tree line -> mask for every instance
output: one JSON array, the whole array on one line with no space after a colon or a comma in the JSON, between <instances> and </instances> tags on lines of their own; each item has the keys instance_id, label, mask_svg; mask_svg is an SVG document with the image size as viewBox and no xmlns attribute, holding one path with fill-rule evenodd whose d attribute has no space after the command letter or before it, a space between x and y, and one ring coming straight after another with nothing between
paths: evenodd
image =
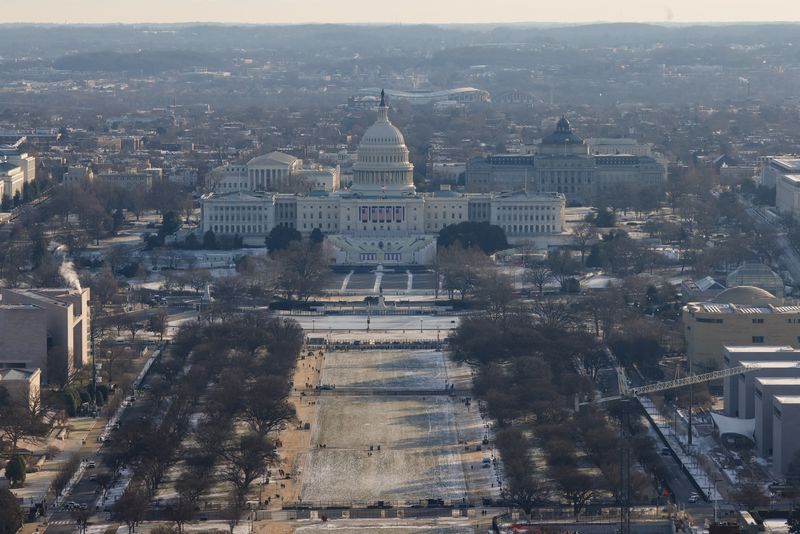
<instances>
[{"instance_id":1,"label":"tree line","mask_svg":"<svg viewBox=\"0 0 800 534\"><path fill-rule=\"evenodd\" d=\"M193 516L199 500L217 475L230 484L231 494L228 506L233 513L243 511L247 493L255 479L263 475L277 457L274 432L284 423L294 420L294 409L286 400L291 387L290 377L303 342L302 329L294 321L271 318L256 314L243 314L231 320L208 324L192 323L182 326L168 352L155 369L156 376L151 381L151 416L127 423L118 431L111 449L104 459L115 470L125 463L135 467L134 478L114 508L116 517L125 522L132 531L143 519L149 503L170 467L181 457L181 474L175 483L179 498L170 504L168 512L179 528ZM189 426L189 418L198 411L205 414L194 430Z\"/></svg>"}]
</instances>

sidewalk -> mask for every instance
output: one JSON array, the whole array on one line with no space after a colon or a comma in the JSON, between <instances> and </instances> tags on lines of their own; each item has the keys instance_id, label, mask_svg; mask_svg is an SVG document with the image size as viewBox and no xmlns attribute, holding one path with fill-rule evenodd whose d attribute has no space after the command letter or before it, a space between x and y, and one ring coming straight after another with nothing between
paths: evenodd
<instances>
[{"instance_id":1,"label":"sidewalk","mask_svg":"<svg viewBox=\"0 0 800 534\"><path fill-rule=\"evenodd\" d=\"M642 396L637 398L651 419L656 425L665 439L669 447L683 466L686 471L694 480L700 488L702 493L711 501L722 500L721 496L717 490L712 478L698 465L694 457L686 452L687 446L680 436L675 434L670 423L658 410L651 400L647 397Z\"/></svg>"}]
</instances>

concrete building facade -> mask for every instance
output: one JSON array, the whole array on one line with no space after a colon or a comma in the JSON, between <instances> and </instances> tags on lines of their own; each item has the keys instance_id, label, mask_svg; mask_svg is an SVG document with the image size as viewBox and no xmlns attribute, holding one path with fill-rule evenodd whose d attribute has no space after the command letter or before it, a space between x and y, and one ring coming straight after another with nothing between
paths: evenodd
<instances>
[{"instance_id":1,"label":"concrete building facade","mask_svg":"<svg viewBox=\"0 0 800 534\"><path fill-rule=\"evenodd\" d=\"M798 437L800 433L800 395L776 395L773 400L773 423L773 472L776 477L782 477L786 475L790 464L800 450L800 441Z\"/></svg>"},{"instance_id":2,"label":"concrete building facade","mask_svg":"<svg viewBox=\"0 0 800 534\"><path fill-rule=\"evenodd\" d=\"M800 377L775 378L762 377L755 379L754 399L755 407L755 441L760 457L769 458L773 453L773 422L774 396L800 394Z\"/></svg>"},{"instance_id":3,"label":"concrete building facade","mask_svg":"<svg viewBox=\"0 0 800 534\"><path fill-rule=\"evenodd\" d=\"M41 407L40 399L41 385L41 371L38 367L34 369L0 369L0 387L5 388L8 392L12 402L21 403L25 405L32 410L39 410Z\"/></svg>"},{"instance_id":4,"label":"concrete building facade","mask_svg":"<svg viewBox=\"0 0 800 534\"><path fill-rule=\"evenodd\" d=\"M796 349L789 346L723 346L723 368L727 369L741 366L743 362L757 362L766 361L777 362L800 361L800 349ZM733 375L723 379L723 388L724 410L725 415L731 417L745 417L745 410L740 408L740 381L744 375Z\"/></svg>"},{"instance_id":5,"label":"concrete building facade","mask_svg":"<svg viewBox=\"0 0 800 534\"><path fill-rule=\"evenodd\" d=\"M14 163L6 162L0 162L0 180L3 184L3 195L8 196L13 198L16 194L22 195L23 187L25 183L25 176L24 172L20 166Z\"/></svg>"},{"instance_id":6,"label":"concrete building facade","mask_svg":"<svg viewBox=\"0 0 800 534\"><path fill-rule=\"evenodd\" d=\"M42 378L50 383L63 381L70 377L74 369L87 365L89 361L89 289L76 290L62 289L4 289L0 289L0 368L42 369Z\"/></svg>"},{"instance_id":7,"label":"concrete building facade","mask_svg":"<svg viewBox=\"0 0 800 534\"><path fill-rule=\"evenodd\" d=\"M722 368L723 360L723 347L727 345L732 346L786 345L800 349L800 305L784 302L761 288L742 286L725 290L712 300L707 302L691 302L684 306L682 317L687 347L687 357L696 371Z\"/></svg>"},{"instance_id":8,"label":"concrete building facade","mask_svg":"<svg viewBox=\"0 0 800 534\"><path fill-rule=\"evenodd\" d=\"M738 406L739 418L744 419L752 419L756 417L755 402L755 380L759 378L792 378L800 376L800 360L794 360L792 361L743 361L742 365L757 368L746 373L738 375L738 396L739 394Z\"/></svg>"},{"instance_id":9,"label":"concrete building facade","mask_svg":"<svg viewBox=\"0 0 800 534\"><path fill-rule=\"evenodd\" d=\"M546 192L558 192L564 194L568 202L591 203L601 195L625 187L638 187L660 190L665 186L667 173L664 165L648 155L616 152L596 154L591 152L589 145L572 131L569 121L562 117L559 121L554 132L542 139L534 154L504 154L472 159L467 162L465 182L467 192L517 191Z\"/></svg>"},{"instance_id":10,"label":"concrete building facade","mask_svg":"<svg viewBox=\"0 0 800 534\"><path fill-rule=\"evenodd\" d=\"M294 228L306 236L317 228L325 234L331 261L338 264L395 265L418 265L433 262L436 250L436 234L445 226L469 221L488 222L501 226L512 243L548 234L558 234L563 231L565 199L562 193L471 194L456 192L447 189L427 194L417 194L413 179L413 169L402 133L389 121L387 104L381 100L376 121L364 134L359 147L357 160L353 165L352 182L347 189L328 191L319 190L300 194L273 192L256 194L252 188L280 187L301 175L296 158L271 155L270 161L281 160L281 173L250 173L250 163L230 173L230 180L218 182L223 194L209 193L201 199L201 232L211 231L218 235L238 235L248 244L262 245L265 236L275 225Z\"/></svg>"}]
</instances>

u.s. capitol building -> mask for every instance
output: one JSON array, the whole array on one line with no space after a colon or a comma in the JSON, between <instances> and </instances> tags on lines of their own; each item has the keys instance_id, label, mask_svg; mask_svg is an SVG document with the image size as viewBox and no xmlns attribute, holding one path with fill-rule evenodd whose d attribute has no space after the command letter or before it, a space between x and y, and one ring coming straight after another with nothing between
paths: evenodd
<instances>
[{"instance_id":1,"label":"u.s. capitol building","mask_svg":"<svg viewBox=\"0 0 800 534\"><path fill-rule=\"evenodd\" d=\"M495 193L464 193L445 191L422 194L417 192L413 182L413 169L403 135L388 119L388 107L382 98L377 110L377 120L365 133L359 146L351 185L346 189L339 189L338 177L307 193L278 193L269 191L273 186L276 190L293 178L304 179L293 157L276 153L252 160L246 164L222 168L218 191L202 197L202 232L213 231L216 235L240 236L246 244L261 245L273 227L281 225L296 229L306 236L318 227L325 236L327 249L337 265L419 265L431 263L435 257L437 233L445 226L467 221L490 223L502 227L510 243L521 243L546 234L558 234L563 231L565 199L562 193L533 193L524 191Z\"/></svg>"}]
</instances>

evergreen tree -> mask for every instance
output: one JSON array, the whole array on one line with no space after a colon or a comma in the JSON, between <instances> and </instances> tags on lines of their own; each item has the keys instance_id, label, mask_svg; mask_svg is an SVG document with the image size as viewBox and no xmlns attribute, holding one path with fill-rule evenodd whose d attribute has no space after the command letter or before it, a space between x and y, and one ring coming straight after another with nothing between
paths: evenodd
<instances>
[{"instance_id":1,"label":"evergreen tree","mask_svg":"<svg viewBox=\"0 0 800 534\"><path fill-rule=\"evenodd\" d=\"M309 237L311 244L318 244L322 243L324 239L324 235L318 227L313 229Z\"/></svg>"},{"instance_id":2,"label":"evergreen tree","mask_svg":"<svg viewBox=\"0 0 800 534\"><path fill-rule=\"evenodd\" d=\"M9 489L0 489L0 534L15 534L23 527L23 513L21 508L18 503L16 496Z\"/></svg>"},{"instance_id":3,"label":"evergreen tree","mask_svg":"<svg viewBox=\"0 0 800 534\"><path fill-rule=\"evenodd\" d=\"M218 245L215 233L211 230L208 230L203 237L203 249L211 250L216 249Z\"/></svg>"},{"instance_id":4,"label":"evergreen tree","mask_svg":"<svg viewBox=\"0 0 800 534\"><path fill-rule=\"evenodd\" d=\"M270 232L265 241L270 253L277 251L286 249L292 241L301 241L302 239L300 232L295 229L284 226L275 226Z\"/></svg>"},{"instance_id":5,"label":"evergreen tree","mask_svg":"<svg viewBox=\"0 0 800 534\"><path fill-rule=\"evenodd\" d=\"M19 455L14 455L7 464L5 470L5 476L9 481L12 486L21 486L24 482L26 478L26 466L23 458Z\"/></svg>"}]
</instances>

